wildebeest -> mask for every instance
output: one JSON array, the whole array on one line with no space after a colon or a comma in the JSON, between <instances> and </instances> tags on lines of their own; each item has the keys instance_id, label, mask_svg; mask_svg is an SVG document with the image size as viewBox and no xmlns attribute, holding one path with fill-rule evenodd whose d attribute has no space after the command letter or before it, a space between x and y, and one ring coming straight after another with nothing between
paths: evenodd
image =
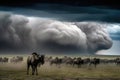
<instances>
[{"instance_id":1,"label":"wildebeest","mask_svg":"<svg viewBox=\"0 0 120 80\"><path fill-rule=\"evenodd\" d=\"M31 53L33 54L27 58L27 74L29 74L29 69L31 65L32 71L32 75L34 75L35 71L37 76L38 74L37 68L38 64L39 66L44 64L44 57L46 56L42 55L41 56L34 52L35 53Z\"/></svg>"},{"instance_id":2,"label":"wildebeest","mask_svg":"<svg viewBox=\"0 0 120 80\"><path fill-rule=\"evenodd\" d=\"M120 65L120 58L116 58L115 61L116 65Z\"/></svg>"},{"instance_id":3,"label":"wildebeest","mask_svg":"<svg viewBox=\"0 0 120 80\"><path fill-rule=\"evenodd\" d=\"M73 66L76 65L79 67L77 68L82 67L80 66L85 63L84 62L81 58L82 57L77 57L79 58L75 58L73 62Z\"/></svg>"},{"instance_id":4,"label":"wildebeest","mask_svg":"<svg viewBox=\"0 0 120 80\"><path fill-rule=\"evenodd\" d=\"M100 64L100 59L98 58L93 58L95 59L91 59L89 65L90 66L93 64L95 67L95 69L97 65Z\"/></svg>"},{"instance_id":5,"label":"wildebeest","mask_svg":"<svg viewBox=\"0 0 120 80\"><path fill-rule=\"evenodd\" d=\"M8 63L9 58L5 57L1 58L3 57L0 57L0 62L4 63Z\"/></svg>"},{"instance_id":6,"label":"wildebeest","mask_svg":"<svg viewBox=\"0 0 120 80\"><path fill-rule=\"evenodd\" d=\"M10 60L11 63L18 63L23 61L23 57L21 56L14 56L16 57L12 57Z\"/></svg>"},{"instance_id":7,"label":"wildebeest","mask_svg":"<svg viewBox=\"0 0 120 80\"><path fill-rule=\"evenodd\" d=\"M52 56L48 57L45 57L45 62L50 62L52 60Z\"/></svg>"},{"instance_id":8,"label":"wildebeest","mask_svg":"<svg viewBox=\"0 0 120 80\"><path fill-rule=\"evenodd\" d=\"M69 63L69 65L73 65L74 60L70 57L67 58L65 63L68 65Z\"/></svg>"},{"instance_id":9,"label":"wildebeest","mask_svg":"<svg viewBox=\"0 0 120 80\"><path fill-rule=\"evenodd\" d=\"M55 59L51 59L50 64L51 65L55 64L56 66L60 67L60 64L62 64L62 59L57 57Z\"/></svg>"}]
</instances>

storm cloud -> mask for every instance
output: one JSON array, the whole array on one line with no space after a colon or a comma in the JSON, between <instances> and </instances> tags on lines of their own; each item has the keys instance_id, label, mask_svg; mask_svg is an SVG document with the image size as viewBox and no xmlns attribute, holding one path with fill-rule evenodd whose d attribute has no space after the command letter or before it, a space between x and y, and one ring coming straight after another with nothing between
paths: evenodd
<instances>
[{"instance_id":1,"label":"storm cloud","mask_svg":"<svg viewBox=\"0 0 120 80\"><path fill-rule=\"evenodd\" d=\"M0 50L3 51L22 51L41 51L49 53L71 53L75 52L84 53L94 53L99 50L105 49L109 49L112 45L112 41L107 32L106 29L105 25L102 24L97 22L64 22L56 20L44 18L27 16L19 15L11 13L1 12L0 15Z\"/></svg>"},{"instance_id":2,"label":"storm cloud","mask_svg":"<svg viewBox=\"0 0 120 80\"><path fill-rule=\"evenodd\" d=\"M47 18L53 18L58 20L58 19L62 21L69 21L73 22L75 21L79 22L84 21L99 21L111 23L120 23L120 10L118 9L111 8L103 6L75 6L60 4L44 4L40 3L42 4L36 4L32 6L24 7L26 6L22 7L17 7L13 8L15 7L0 6L0 10L3 11L12 12L16 14L20 14L30 16L42 17Z\"/></svg>"}]
</instances>

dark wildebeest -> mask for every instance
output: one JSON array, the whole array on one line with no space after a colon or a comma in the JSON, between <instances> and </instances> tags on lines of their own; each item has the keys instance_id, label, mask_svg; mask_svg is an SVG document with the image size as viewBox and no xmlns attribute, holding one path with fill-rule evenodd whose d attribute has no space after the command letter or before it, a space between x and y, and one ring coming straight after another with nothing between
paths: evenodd
<instances>
[{"instance_id":1,"label":"dark wildebeest","mask_svg":"<svg viewBox=\"0 0 120 80\"><path fill-rule=\"evenodd\" d=\"M56 66L60 67L60 64L62 64L62 59L57 57L56 58L51 60L50 63L50 65L56 64Z\"/></svg>"},{"instance_id":2,"label":"dark wildebeest","mask_svg":"<svg viewBox=\"0 0 120 80\"><path fill-rule=\"evenodd\" d=\"M8 63L8 60L10 60L6 57L4 57L2 61L4 63Z\"/></svg>"},{"instance_id":3,"label":"dark wildebeest","mask_svg":"<svg viewBox=\"0 0 120 80\"><path fill-rule=\"evenodd\" d=\"M116 65L120 65L120 58L116 58L115 61Z\"/></svg>"},{"instance_id":4,"label":"dark wildebeest","mask_svg":"<svg viewBox=\"0 0 120 80\"><path fill-rule=\"evenodd\" d=\"M79 67L77 68L82 67L80 66L85 63L84 62L81 58L82 57L80 57L76 58L73 62L73 66L76 65Z\"/></svg>"},{"instance_id":5,"label":"dark wildebeest","mask_svg":"<svg viewBox=\"0 0 120 80\"><path fill-rule=\"evenodd\" d=\"M8 63L9 58L5 57L1 58L3 57L0 57L0 62L3 63Z\"/></svg>"},{"instance_id":6,"label":"dark wildebeest","mask_svg":"<svg viewBox=\"0 0 120 80\"><path fill-rule=\"evenodd\" d=\"M38 75L37 66L43 65L44 63L44 57L46 56L42 55L40 56L36 53L32 53L32 56L29 56L27 60L27 74L29 74L29 69L31 65L32 70L32 74L33 76L36 71L36 75Z\"/></svg>"},{"instance_id":7,"label":"dark wildebeest","mask_svg":"<svg viewBox=\"0 0 120 80\"><path fill-rule=\"evenodd\" d=\"M65 63L67 64L65 65L73 65L74 60L70 57L68 57Z\"/></svg>"},{"instance_id":8,"label":"dark wildebeest","mask_svg":"<svg viewBox=\"0 0 120 80\"><path fill-rule=\"evenodd\" d=\"M100 64L100 59L98 58L93 58L95 59L91 59L89 65L90 66L93 64L95 67L95 69L97 65Z\"/></svg>"}]
</instances>

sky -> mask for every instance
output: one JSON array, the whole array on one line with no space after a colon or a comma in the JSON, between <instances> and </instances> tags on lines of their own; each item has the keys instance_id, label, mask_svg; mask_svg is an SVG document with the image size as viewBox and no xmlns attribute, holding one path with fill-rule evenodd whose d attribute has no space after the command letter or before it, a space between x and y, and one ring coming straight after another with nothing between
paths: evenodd
<instances>
[{"instance_id":1,"label":"sky","mask_svg":"<svg viewBox=\"0 0 120 80\"><path fill-rule=\"evenodd\" d=\"M120 55L119 51L120 39L120 13L119 6L115 5L117 3L109 4L105 4L97 2L95 3L97 4L88 3L87 1L93 1L91 0L82 1L80 2L78 1L79 4L69 2L63 1L60 5L59 1L55 2L48 2L40 3L41 0L33 3L33 1L32 0L28 3L22 2L19 6L16 1L16 3L9 4L5 3L6 2L0 4L0 54L7 53L23 53L40 52L50 54L81 54L89 54L110 55Z\"/></svg>"}]
</instances>

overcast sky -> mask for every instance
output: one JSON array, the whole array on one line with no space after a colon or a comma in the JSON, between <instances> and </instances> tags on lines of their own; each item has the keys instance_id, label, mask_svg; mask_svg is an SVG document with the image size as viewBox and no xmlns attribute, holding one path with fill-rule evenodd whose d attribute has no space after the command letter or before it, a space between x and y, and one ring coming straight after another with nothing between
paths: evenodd
<instances>
[{"instance_id":1,"label":"overcast sky","mask_svg":"<svg viewBox=\"0 0 120 80\"><path fill-rule=\"evenodd\" d=\"M59 53L66 54L72 54L76 53L78 54L82 53L87 54L96 54L115 55L119 55L120 35L120 10L118 9L113 8L109 8L102 6L75 6L59 4L35 4L35 5L23 8L24 7L22 7L0 6L0 32L1 30L0 39L0 46L1 54L11 52L9 53L30 52L37 51L39 52L59 54ZM98 51L101 50L103 51Z\"/></svg>"}]
</instances>

